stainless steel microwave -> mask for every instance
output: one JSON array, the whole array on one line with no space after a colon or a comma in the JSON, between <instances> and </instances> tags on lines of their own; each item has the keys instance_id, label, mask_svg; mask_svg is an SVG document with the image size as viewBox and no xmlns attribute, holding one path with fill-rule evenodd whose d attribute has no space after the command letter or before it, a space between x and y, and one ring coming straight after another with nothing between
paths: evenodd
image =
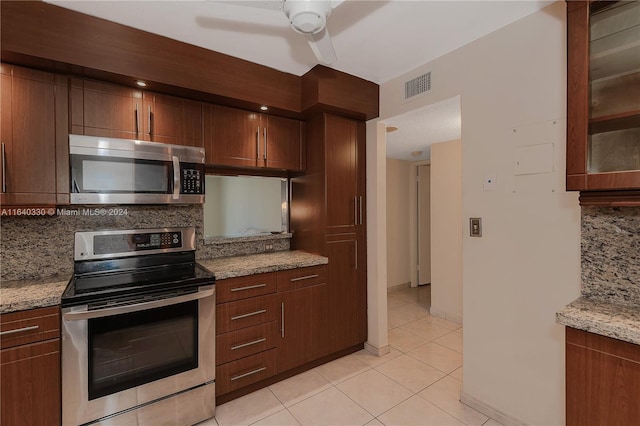
<instances>
[{"instance_id":1,"label":"stainless steel microwave","mask_svg":"<svg viewBox=\"0 0 640 426\"><path fill-rule=\"evenodd\" d=\"M69 145L71 177L70 200L72 204L194 204L204 203L204 192L205 178L204 174L205 152L203 148L158 143L133 140L98 137L69 134Z\"/></svg>"}]
</instances>

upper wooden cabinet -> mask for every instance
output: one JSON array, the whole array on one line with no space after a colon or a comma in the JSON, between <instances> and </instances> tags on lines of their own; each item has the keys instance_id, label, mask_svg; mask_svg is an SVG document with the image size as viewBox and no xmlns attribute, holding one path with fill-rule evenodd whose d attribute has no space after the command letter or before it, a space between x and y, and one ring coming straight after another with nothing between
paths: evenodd
<instances>
[{"instance_id":1,"label":"upper wooden cabinet","mask_svg":"<svg viewBox=\"0 0 640 426\"><path fill-rule=\"evenodd\" d=\"M203 108L204 139L208 164L217 165L243 167L263 167L296 171L303 170L302 152L303 142L303 123L297 120L267 115L244 110L209 104L205 104Z\"/></svg>"},{"instance_id":2,"label":"upper wooden cabinet","mask_svg":"<svg viewBox=\"0 0 640 426\"><path fill-rule=\"evenodd\" d=\"M568 41L567 140L567 190L593 191L640 190L640 2L630 1L607 2L570 1L567 10ZM625 194L638 194L634 191Z\"/></svg>"},{"instance_id":3,"label":"upper wooden cabinet","mask_svg":"<svg viewBox=\"0 0 640 426\"><path fill-rule=\"evenodd\" d=\"M2 145L1 162L2 192L0 199L1 205L14 205L63 204L68 203L68 148L67 143L68 125L68 89L66 77L5 64L1 64L1 141Z\"/></svg>"},{"instance_id":4,"label":"upper wooden cabinet","mask_svg":"<svg viewBox=\"0 0 640 426\"><path fill-rule=\"evenodd\" d=\"M157 142L202 147L202 106L201 102L141 90L92 80L84 80L73 78L71 82L71 129L73 134L143 140Z\"/></svg>"}]
</instances>

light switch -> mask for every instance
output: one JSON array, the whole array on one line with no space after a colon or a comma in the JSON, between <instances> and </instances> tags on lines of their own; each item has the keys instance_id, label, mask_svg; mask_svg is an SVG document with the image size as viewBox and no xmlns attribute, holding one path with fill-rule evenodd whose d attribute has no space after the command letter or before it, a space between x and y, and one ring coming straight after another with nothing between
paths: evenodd
<instances>
[{"instance_id":1,"label":"light switch","mask_svg":"<svg viewBox=\"0 0 640 426\"><path fill-rule=\"evenodd\" d=\"M473 237L481 237L482 235L482 222L481 218L470 218L470 236Z\"/></svg>"}]
</instances>

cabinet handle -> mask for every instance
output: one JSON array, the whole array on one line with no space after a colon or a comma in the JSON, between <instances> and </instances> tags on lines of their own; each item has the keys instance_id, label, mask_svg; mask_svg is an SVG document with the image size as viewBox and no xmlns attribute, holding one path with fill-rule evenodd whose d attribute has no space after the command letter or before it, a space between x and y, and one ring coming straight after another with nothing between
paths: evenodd
<instances>
[{"instance_id":1,"label":"cabinet handle","mask_svg":"<svg viewBox=\"0 0 640 426\"><path fill-rule=\"evenodd\" d=\"M260 155L260 129L258 125L256 133L256 158L259 159Z\"/></svg>"},{"instance_id":2,"label":"cabinet handle","mask_svg":"<svg viewBox=\"0 0 640 426\"><path fill-rule=\"evenodd\" d=\"M284 313L285 308L284 306L284 302L282 302L281 305L281 337L284 338L285 336L285 326L284 319L285 311Z\"/></svg>"},{"instance_id":3,"label":"cabinet handle","mask_svg":"<svg viewBox=\"0 0 640 426\"><path fill-rule=\"evenodd\" d=\"M356 238L355 243L355 270L359 269L358 268L358 241Z\"/></svg>"},{"instance_id":4,"label":"cabinet handle","mask_svg":"<svg viewBox=\"0 0 640 426\"><path fill-rule=\"evenodd\" d=\"M256 284L258 285L254 285L236 288L232 288L230 291L232 292L241 291L259 288L266 287L266 284Z\"/></svg>"},{"instance_id":5,"label":"cabinet handle","mask_svg":"<svg viewBox=\"0 0 640 426\"><path fill-rule=\"evenodd\" d=\"M290 282L295 282L299 281L304 280L315 278L319 276L318 274L314 274L312 275L304 276L302 277L292 278L291 277Z\"/></svg>"},{"instance_id":6,"label":"cabinet handle","mask_svg":"<svg viewBox=\"0 0 640 426\"><path fill-rule=\"evenodd\" d=\"M148 108L148 135L151 135L152 133L152 116L151 105L149 105Z\"/></svg>"},{"instance_id":7,"label":"cabinet handle","mask_svg":"<svg viewBox=\"0 0 640 426\"><path fill-rule=\"evenodd\" d=\"M235 316L231 317L231 321L245 318L257 315L264 313L266 313L266 309L263 309L261 310L245 314Z\"/></svg>"},{"instance_id":8,"label":"cabinet handle","mask_svg":"<svg viewBox=\"0 0 640 426\"><path fill-rule=\"evenodd\" d=\"M2 193L6 193L6 159L5 144L3 143L2 142L1 147L2 175Z\"/></svg>"},{"instance_id":9,"label":"cabinet handle","mask_svg":"<svg viewBox=\"0 0 640 426\"><path fill-rule=\"evenodd\" d=\"M358 211L357 205L358 199L357 197L354 197L354 225L357 225Z\"/></svg>"},{"instance_id":10,"label":"cabinet handle","mask_svg":"<svg viewBox=\"0 0 640 426\"><path fill-rule=\"evenodd\" d=\"M264 151L263 158L266 162L268 156L267 147L267 128L265 127L263 131L264 141Z\"/></svg>"},{"instance_id":11,"label":"cabinet handle","mask_svg":"<svg viewBox=\"0 0 640 426\"><path fill-rule=\"evenodd\" d=\"M2 336L12 334L29 331L36 330L40 327L37 325L33 325L35 326L30 326L21 328L4 331L0 332L0 336Z\"/></svg>"},{"instance_id":12,"label":"cabinet handle","mask_svg":"<svg viewBox=\"0 0 640 426\"><path fill-rule=\"evenodd\" d=\"M261 367L259 368L258 368L249 372L236 376L233 377L229 380L233 381L252 375L260 372L266 370L266 367Z\"/></svg>"},{"instance_id":13,"label":"cabinet handle","mask_svg":"<svg viewBox=\"0 0 640 426\"><path fill-rule=\"evenodd\" d=\"M359 224L362 225L363 223L363 198L361 195L359 198Z\"/></svg>"},{"instance_id":14,"label":"cabinet handle","mask_svg":"<svg viewBox=\"0 0 640 426\"><path fill-rule=\"evenodd\" d=\"M135 108L135 131L137 137L139 133L139 105L140 104L136 103Z\"/></svg>"},{"instance_id":15,"label":"cabinet handle","mask_svg":"<svg viewBox=\"0 0 640 426\"><path fill-rule=\"evenodd\" d=\"M233 346L229 349L234 350L235 350L250 346L256 344L261 343L266 341L266 338L261 338L256 340L242 344L237 345Z\"/></svg>"}]
</instances>

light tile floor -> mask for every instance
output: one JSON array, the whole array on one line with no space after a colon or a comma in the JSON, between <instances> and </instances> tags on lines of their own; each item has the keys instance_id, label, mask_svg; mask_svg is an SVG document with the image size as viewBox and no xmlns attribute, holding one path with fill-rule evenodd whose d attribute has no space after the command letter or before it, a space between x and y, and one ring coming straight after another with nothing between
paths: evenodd
<instances>
[{"instance_id":1,"label":"light tile floor","mask_svg":"<svg viewBox=\"0 0 640 426\"><path fill-rule=\"evenodd\" d=\"M325 425L340 426L363 425L473 425L500 426L498 422L459 402L462 380L462 328L459 324L429 315L430 287L426 286L415 289L408 288L390 292L388 298L389 335L390 353L378 358L364 350L341 358L217 407L215 419L204 422L198 426L259 425Z\"/></svg>"}]
</instances>

